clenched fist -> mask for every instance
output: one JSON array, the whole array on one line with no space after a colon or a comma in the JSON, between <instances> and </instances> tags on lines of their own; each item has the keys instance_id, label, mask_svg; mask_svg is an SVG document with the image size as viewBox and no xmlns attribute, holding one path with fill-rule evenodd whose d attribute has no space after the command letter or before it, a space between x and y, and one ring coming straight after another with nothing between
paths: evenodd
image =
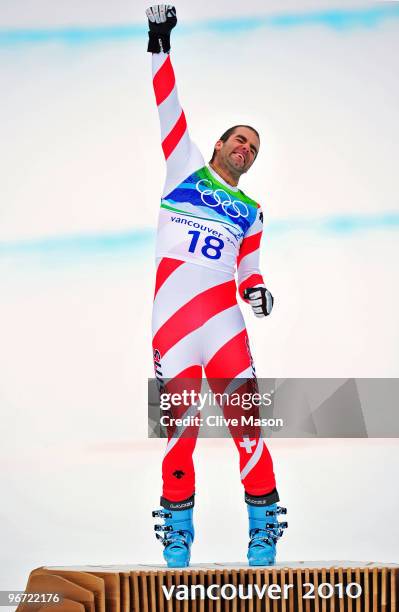
<instances>
[{"instance_id":1,"label":"clenched fist","mask_svg":"<svg viewBox=\"0 0 399 612\"><path fill-rule=\"evenodd\" d=\"M149 36L148 51L154 53L158 53L162 51L166 53L170 52L170 35L171 31L177 24L176 10L174 6L161 4L162 5L154 5L146 10L146 14L148 19L149 29Z\"/></svg>"},{"instance_id":2,"label":"clenched fist","mask_svg":"<svg viewBox=\"0 0 399 612\"><path fill-rule=\"evenodd\" d=\"M249 288L245 289L244 294L244 298L248 300L254 312L255 316L260 317L268 316L271 312L273 307L274 299L272 295L265 286L258 286L260 287Z\"/></svg>"}]
</instances>

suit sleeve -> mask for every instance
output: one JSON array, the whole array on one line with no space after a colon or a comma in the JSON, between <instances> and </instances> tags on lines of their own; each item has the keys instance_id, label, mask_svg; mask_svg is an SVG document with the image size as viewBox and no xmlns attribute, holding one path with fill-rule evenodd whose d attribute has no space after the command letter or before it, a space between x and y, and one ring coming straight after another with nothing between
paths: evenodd
<instances>
[{"instance_id":1,"label":"suit sleeve","mask_svg":"<svg viewBox=\"0 0 399 612\"><path fill-rule=\"evenodd\" d=\"M259 268L260 246L263 229L263 214L259 205L257 212L256 219L246 233L241 244L239 254L237 261L237 270L239 294L244 301L248 302L244 297L244 292L247 288L259 286L265 286L262 274Z\"/></svg>"},{"instance_id":2,"label":"suit sleeve","mask_svg":"<svg viewBox=\"0 0 399 612\"><path fill-rule=\"evenodd\" d=\"M152 64L153 84L160 122L162 147L166 163L167 173L164 191L165 196L185 178L193 172L204 165L204 160L197 146L192 141L189 135L185 114L180 104L177 91L174 71L169 54L161 52L152 54Z\"/></svg>"}]
</instances>

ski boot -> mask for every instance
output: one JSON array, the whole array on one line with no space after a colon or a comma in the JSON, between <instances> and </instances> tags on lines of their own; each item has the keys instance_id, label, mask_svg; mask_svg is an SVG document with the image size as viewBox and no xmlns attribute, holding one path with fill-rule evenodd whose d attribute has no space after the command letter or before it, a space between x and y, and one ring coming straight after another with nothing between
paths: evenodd
<instances>
[{"instance_id":1,"label":"ski boot","mask_svg":"<svg viewBox=\"0 0 399 612\"><path fill-rule=\"evenodd\" d=\"M188 567L190 560L191 545L194 539L193 512L193 508L182 510L171 510L164 508L152 512L153 518L160 518L164 519L164 524L156 524L154 527L157 539L161 541L164 547L163 556L169 568ZM163 535L159 534L163 531Z\"/></svg>"},{"instance_id":2,"label":"ski boot","mask_svg":"<svg viewBox=\"0 0 399 612\"><path fill-rule=\"evenodd\" d=\"M249 531L250 541L248 547L248 561L250 566L274 565L276 557L276 545L278 540L283 534L284 529L288 528L288 523L284 522L278 523L277 515L288 513L286 509L275 504L264 506L255 506L247 504L249 520Z\"/></svg>"}]
</instances>

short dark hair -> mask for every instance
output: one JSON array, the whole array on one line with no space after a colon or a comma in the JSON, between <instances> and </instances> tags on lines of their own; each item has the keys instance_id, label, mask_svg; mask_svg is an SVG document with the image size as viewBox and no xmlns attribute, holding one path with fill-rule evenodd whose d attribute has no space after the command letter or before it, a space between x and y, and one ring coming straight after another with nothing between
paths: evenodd
<instances>
[{"instance_id":1,"label":"short dark hair","mask_svg":"<svg viewBox=\"0 0 399 612\"><path fill-rule=\"evenodd\" d=\"M219 140L223 141L221 142L226 142L232 134L234 134L237 128L243 127L252 130L257 136L260 141L260 136L257 130L251 126L242 124L239 124L232 127L227 130L220 136ZM216 149L214 149L210 162L213 162L216 154Z\"/></svg>"}]
</instances>

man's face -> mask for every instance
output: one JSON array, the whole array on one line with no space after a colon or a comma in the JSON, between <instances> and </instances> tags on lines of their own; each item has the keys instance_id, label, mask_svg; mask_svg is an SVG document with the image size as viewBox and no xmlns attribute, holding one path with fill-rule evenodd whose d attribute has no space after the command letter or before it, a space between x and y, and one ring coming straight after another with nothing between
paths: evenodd
<instances>
[{"instance_id":1,"label":"man's face","mask_svg":"<svg viewBox=\"0 0 399 612\"><path fill-rule=\"evenodd\" d=\"M241 175L249 170L258 154L260 143L259 139L254 131L245 127L238 127L232 135L224 142L220 140L215 144L216 156L216 161L226 166L235 174Z\"/></svg>"}]
</instances>

